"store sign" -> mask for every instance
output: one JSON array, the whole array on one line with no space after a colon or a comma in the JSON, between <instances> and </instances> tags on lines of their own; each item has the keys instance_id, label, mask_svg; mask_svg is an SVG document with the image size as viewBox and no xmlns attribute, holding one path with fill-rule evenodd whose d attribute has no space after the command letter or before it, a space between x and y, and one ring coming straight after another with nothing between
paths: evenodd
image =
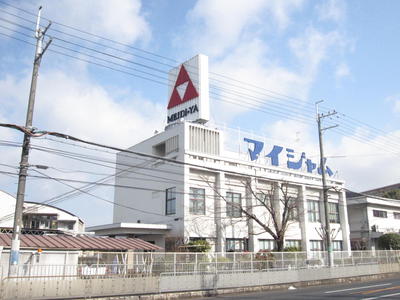
<instances>
[{"instance_id":1,"label":"store sign","mask_svg":"<svg viewBox=\"0 0 400 300\"><path fill-rule=\"evenodd\" d=\"M206 123L209 119L209 95L208 72L208 57L203 55L198 55L172 70L168 74L170 84L169 95L167 122L169 124L182 119L202 123Z\"/></svg>"},{"instance_id":2,"label":"store sign","mask_svg":"<svg viewBox=\"0 0 400 300\"><path fill-rule=\"evenodd\" d=\"M285 159L287 168L297 170L301 169L305 165L308 173L312 173L315 169L320 176L322 172L320 165L317 169L317 164L312 161L311 159L307 158L305 152L302 152L300 158L295 159L294 150L289 148L285 148L281 146L274 145L270 152L264 156L270 158L271 165L275 166L279 166L281 161ZM249 145L248 151L252 162L260 158L260 155L264 147L264 143L263 142L247 138L244 138L244 141L252 145L252 147ZM333 174L332 170L328 166L324 166L326 167L325 173L332 177ZM282 158L286 151L286 159Z\"/></svg>"}]
</instances>

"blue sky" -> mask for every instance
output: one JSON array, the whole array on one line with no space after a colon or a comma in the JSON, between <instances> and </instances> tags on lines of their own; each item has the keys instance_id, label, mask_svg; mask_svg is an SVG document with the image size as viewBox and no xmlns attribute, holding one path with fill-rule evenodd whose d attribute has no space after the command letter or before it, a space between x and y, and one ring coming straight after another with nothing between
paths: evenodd
<instances>
[{"instance_id":1,"label":"blue sky","mask_svg":"<svg viewBox=\"0 0 400 300\"><path fill-rule=\"evenodd\" d=\"M311 111L307 116L309 123L300 123L283 114L286 107L299 114L319 100L325 99L324 107L338 110L340 118L326 122L330 124L339 123L339 129L326 132L326 156L342 156L338 158L329 158L329 165L336 170L349 188L359 191L399 182L400 116L400 98L398 53L400 53L398 14L400 3L396 1L306 1L300 0L204 1L151 1L125 0L113 1L113 6L106 0L86 0L36 1L12 1L12 5L24 9L27 13L0 2L0 26L0 32L10 36L0 36L0 93L0 122L24 124L34 48L13 38L29 39L15 32L28 33L21 25L34 29L34 15L39 5L43 5L43 17L146 51L145 52L75 31L55 23L50 28L49 35L114 54L163 71L199 53L209 55L211 72L231 77L266 89L265 93L271 95L270 90L289 97L274 101L282 115L277 117L270 113L260 113L260 102L254 110L224 102L228 96L221 91L211 99L211 114L215 122L235 128L239 127L288 145L294 144L309 153L317 154L316 127ZM162 130L165 122L167 95L166 86L60 55L49 51L45 55L41 66L33 126L37 128L58 131L99 142L122 147L128 147L149 136L156 130ZM112 167L100 167L41 151L33 150L30 163L52 166L46 173L50 176L76 178L83 181L92 181L113 172ZM57 204L80 215L89 225L112 222L112 205L89 196L80 195ZM31 178L28 185L27 200L43 201L71 189L67 186L48 180ZM115 157L110 154L81 148L46 139L34 141L37 146L79 152L112 161ZM19 148L2 145L0 149L4 171L14 172L19 160L20 152ZM0 189L12 194L16 194L16 177L1 175ZM23 136L9 129L0 129L1 140L20 142ZM96 195L112 202L113 190L109 187L101 187L93 190ZM73 39L58 31L69 33L122 50L124 53L79 39ZM49 49L61 51L56 45L70 46L81 53L76 55L82 59L86 50L54 40ZM260 100L268 111L271 99L266 96ZM240 91L251 97L255 95L248 86ZM167 76L161 72L153 71L160 76ZM226 78L227 84L233 84L232 80Z\"/></svg>"}]
</instances>

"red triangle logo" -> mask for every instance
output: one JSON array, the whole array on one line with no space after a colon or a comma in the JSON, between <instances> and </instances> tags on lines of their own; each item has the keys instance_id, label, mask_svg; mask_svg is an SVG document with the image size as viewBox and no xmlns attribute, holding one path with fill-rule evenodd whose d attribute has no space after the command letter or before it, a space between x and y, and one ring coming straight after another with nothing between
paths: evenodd
<instances>
[{"instance_id":1,"label":"red triangle logo","mask_svg":"<svg viewBox=\"0 0 400 300\"><path fill-rule=\"evenodd\" d=\"M178 76L167 107L169 109L185 102L193 99L198 97L199 96L197 91L190 78L184 66L185 65L182 65L179 72ZM185 90L179 89L181 85L183 88L184 86Z\"/></svg>"}]
</instances>

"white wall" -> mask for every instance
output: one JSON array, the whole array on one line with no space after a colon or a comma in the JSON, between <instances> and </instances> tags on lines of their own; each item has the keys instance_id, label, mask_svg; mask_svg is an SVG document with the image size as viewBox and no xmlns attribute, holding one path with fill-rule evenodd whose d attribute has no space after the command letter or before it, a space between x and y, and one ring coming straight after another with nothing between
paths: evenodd
<instances>
[{"instance_id":1,"label":"white wall","mask_svg":"<svg viewBox=\"0 0 400 300\"><path fill-rule=\"evenodd\" d=\"M242 194L242 205L246 205L247 201L254 201L252 194L246 188L242 180L259 181L259 178L264 178L263 183L257 183L257 188L266 189L273 182L289 182L294 197L299 196L300 201L305 201L301 206L303 216L296 222L292 222L285 238L296 240L307 239L306 246L309 240L322 240L317 231L321 228L321 223L309 223L307 213L307 200L311 199L320 201L320 220L324 220L321 190L321 176L281 168L262 165L256 162L203 153L194 152L189 149L189 123L178 123L165 131L150 138L130 148L130 150L138 152L152 154L154 146L174 136L179 135L179 150L165 156L169 158L175 157L186 163L185 167L165 162L156 162L126 153L117 154L117 170L131 168L129 172L116 177L116 183L114 213L114 223L125 222L160 223L172 225L172 229L168 236L180 236L186 241L191 237L200 237L207 238L213 241L222 240L217 251L224 250L223 239L228 238L250 238L256 251L259 239L273 239L268 233L262 233L255 236L249 236L249 232L262 232L261 228L252 222L248 223L245 217L239 218L227 218L226 213L226 202L218 196L225 197L227 190ZM206 196L206 216L189 214L190 187L204 188ZM176 203L177 214L170 216L165 216L165 188L176 187L178 192ZM349 240L349 230L339 230L342 224L330 224L337 231L336 240ZM329 196L329 201L338 203L342 206L346 206L345 200L340 200L340 192L330 191ZM340 190L344 186L341 180L329 179L329 183ZM135 168L136 165L147 167L151 170ZM262 209L256 209L254 213L263 214ZM347 222L347 216L340 215L340 218ZM132 189L120 187L117 185L134 187ZM130 209L122 206L132 207L139 210ZM137 187L143 188L148 190L137 189ZM340 209L341 214L346 210ZM222 132L220 142L222 145ZM225 153L223 148L220 153ZM159 180L153 180L158 176ZM266 222L269 217L265 216ZM138 210L152 213L145 213Z\"/></svg>"}]
</instances>

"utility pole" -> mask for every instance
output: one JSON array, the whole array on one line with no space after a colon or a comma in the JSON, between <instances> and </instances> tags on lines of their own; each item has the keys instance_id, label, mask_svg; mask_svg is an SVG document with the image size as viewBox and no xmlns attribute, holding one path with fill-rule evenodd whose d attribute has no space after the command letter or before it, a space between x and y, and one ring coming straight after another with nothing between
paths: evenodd
<instances>
[{"instance_id":1,"label":"utility pole","mask_svg":"<svg viewBox=\"0 0 400 300\"><path fill-rule=\"evenodd\" d=\"M328 117L329 117L334 115L338 113L336 111L328 112L325 114L319 113L318 108L319 103L323 102L323 100L316 102L316 112L318 128L319 139L320 157L320 165L322 177L322 184L323 196L325 219L325 233L326 245L328 257L328 264L331 268L334 264L332 246L331 234L329 218L328 188L326 182L326 169L325 162L326 160L324 156L323 141L323 131L339 126L335 125L324 128L322 128L321 123L322 119Z\"/></svg>"},{"instance_id":2,"label":"utility pole","mask_svg":"<svg viewBox=\"0 0 400 300\"><path fill-rule=\"evenodd\" d=\"M35 34L36 40L36 46L31 83L26 120L24 137L20 164L16 202L11 246L10 257L9 275L11 276L16 274L18 263L19 265L20 240L20 236L23 225L22 219L25 191L27 172L29 166L28 162L30 147L30 139L32 132L32 123L37 81L41 58L52 41L51 38L43 48L44 37L51 24L51 21L43 31L40 27L41 5L38 11Z\"/></svg>"}]
</instances>

